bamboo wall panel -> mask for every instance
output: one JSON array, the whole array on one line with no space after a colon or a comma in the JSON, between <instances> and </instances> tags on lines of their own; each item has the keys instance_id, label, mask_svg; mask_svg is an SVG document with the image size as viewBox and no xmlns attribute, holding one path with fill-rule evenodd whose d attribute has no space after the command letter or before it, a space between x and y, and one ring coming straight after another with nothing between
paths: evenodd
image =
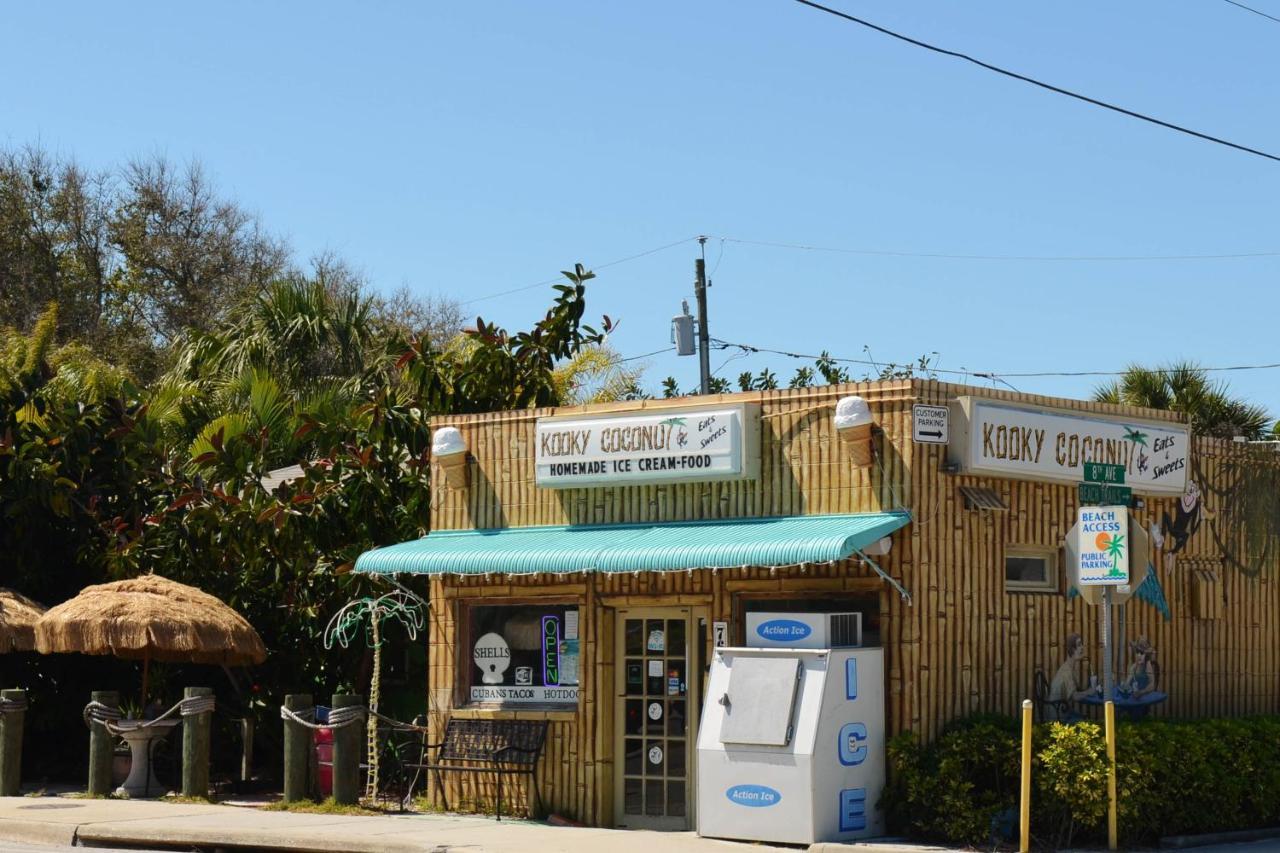
<instances>
[{"instance_id":1,"label":"bamboo wall panel","mask_svg":"<svg viewBox=\"0 0 1280 853\"><path fill-rule=\"evenodd\" d=\"M699 403L758 403L761 416L761 472L755 481L547 490L534 484L534 425L551 410L454 417L440 422L459 427L472 450L469 490L448 489L442 476L433 477L433 529L668 521L911 509L913 522L895 535L893 549L877 562L911 593L907 603L858 562L771 570L760 568L654 574L441 578L431 582L430 720L436 740L451 713L517 715L549 718L548 748L538 772L544 801L552 811L592 823L611 823L613 815L614 607L689 605L710 621L737 621L743 595L878 594L886 670L887 722L891 734L910 729L930 739L950 719L977 711L1013 713L1030 693L1037 666L1050 678L1062 659L1065 636L1078 631L1086 640L1089 670L1100 674L1098 609L1066 596L1061 563L1059 593L1006 593L1003 556L1009 544L1059 549L1076 516L1076 489L1071 485L946 474L946 448L911 442L911 403L943 405L966 393L1012 402L1139 418L1176 419L1165 413L916 380L729 395ZM1162 689L1171 695L1157 715L1188 716L1280 712L1280 651L1276 639L1280 597L1274 569L1251 578L1228 564L1206 520L1175 558L1151 554L1174 618L1166 623L1152 606L1134 600L1119 612L1124 639L1146 636L1158 652ZM462 698L457 662L466 631L458 616L469 603L549 595L578 601L584 640L579 710L566 712L454 710ZM836 399L856 393L868 401L879 427L876 463L867 470L850 465L831 422ZM1222 520L1221 491L1235 447L1228 442L1196 439L1193 476L1204 486L1204 517ZM483 775L449 774L450 803L492 804L493 783ZM1198 619L1193 605L1202 573L1211 573L1222 602L1220 619ZM1008 507L1007 513L965 510L959 485L991 487ZM1144 526L1173 514L1177 498L1149 499L1137 516ZM636 404L557 410L560 415L636 410ZM1241 535L1225 533L1230 548L1245 548ZM1130 657L1120 653L1116 671L1122 678ZM671 406L669 401L647 401L648 410ZM1133 567L1138 580L1146 564Z\"/></svg>"}]
</instances>

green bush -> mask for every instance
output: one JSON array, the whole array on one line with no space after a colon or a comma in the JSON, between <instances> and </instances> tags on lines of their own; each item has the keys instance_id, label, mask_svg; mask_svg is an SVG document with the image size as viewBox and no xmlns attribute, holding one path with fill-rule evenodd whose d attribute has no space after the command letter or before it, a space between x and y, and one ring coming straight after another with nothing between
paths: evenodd
<instances>
[{"instance_id":1,"label":"green bush","mask_svg":"<svg viewBox=\"0 0 1280 853\"><path fill-rule=\"evenodd\" d=\"M1255 828L1280 824L1280 716L1230 719L1124 722L1118 724L1117 751L1118 820L1121 844L1148 844L1163 835ZM891 830L924 839L976 845L989 842L997 825L1018 807L1020 740L1018 722L1012 718L983 715L956 721L927 746L907 732L889 742L890 781L881 800ZM1055 724L1036 725L1033 734L1032 832L1039 844L1050 847L1105 841L1107 808L1106 750L1103 730L1095 723Z\"/></svg>"}]
</instances>

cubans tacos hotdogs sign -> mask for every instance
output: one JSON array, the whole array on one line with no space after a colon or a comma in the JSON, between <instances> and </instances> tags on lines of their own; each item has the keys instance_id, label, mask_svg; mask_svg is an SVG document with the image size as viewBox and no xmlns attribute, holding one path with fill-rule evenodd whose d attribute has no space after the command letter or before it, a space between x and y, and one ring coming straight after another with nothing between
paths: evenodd
<instances>
[{"instance_id":1,"label":"cubans tacos hotdogs sign","mask_svg":"<svg viewBox=\"0 0 1280 853\"><path fill-rule=\"evenodd\" d=\"M1185 490L1189 466L1190 433L1188 427L1171 422L1103 417L1052 409L1002 405L971 397L961 397L953 414L960 429L952 428L951 451L966 473L1080 483L1084 478L1083 464L1090 462L1123 465L1125 470L1125 483L1138 493L1181 495Z\"/></svg>"},{"instance_id":2,"label":"cubans tacos hotdogs sign","mask_svg":"<svg viewBox=\"0 0 1280 853\"><path fill-rule=\"evenodd\" d=\"M536 431L536 482L540 487L567 488L591 485L719 480L755 477L758 467L758 420L752 407L743 405L710 409L668 410L652 413L574 419L556 418L539 419Z\"/></svg>"}]
</instances>

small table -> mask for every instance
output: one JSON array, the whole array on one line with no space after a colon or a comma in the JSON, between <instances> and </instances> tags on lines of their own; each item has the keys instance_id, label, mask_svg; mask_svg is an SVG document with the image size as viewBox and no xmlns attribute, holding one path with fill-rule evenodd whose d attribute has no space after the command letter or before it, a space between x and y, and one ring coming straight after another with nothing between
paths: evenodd
<instances>
[{"instance_id":1,"label":"small table","mask_svg":"<svg viewBox=\"0 0 1280 853\"><path fill-rule=\"evenodd\" d=\"M113 727L131 748L131 765L127 779L114 793L132 798L147 797L158 797L165 793L154 774L151 761L152 746L167 736L171 730L181 722L177 719L165 719L156 722L126 719L118 721Z\"/></svg>"},{"instance_id":2,"label":"small table","mask_svg":"<svg viewBox=\"0 0 1280 853\"><path fill-rule=\"evenodd\" d=\"M1159 691L1153 691L1136 698L1124 695L1117 691L1113 701L1117 711L1132 719L1139 719L1146 716L1150 708L1164 701L1168 698L1166 693ZM1105 706L1105 701L1101 695L1093 695L1077 701L1082 705L1101 707Z\"/></svg>"}]
</instances>

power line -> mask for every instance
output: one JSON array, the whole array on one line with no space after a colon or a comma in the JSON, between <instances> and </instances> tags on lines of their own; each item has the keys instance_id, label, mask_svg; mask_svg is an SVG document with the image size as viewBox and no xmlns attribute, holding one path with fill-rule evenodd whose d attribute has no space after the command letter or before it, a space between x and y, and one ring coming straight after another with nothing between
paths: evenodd
<instances>
[{"instance_id":1,"label":"power line","mask_svg":"<svg viewBox=\"0 0 1280 853\"><path fill-rule=\"evenodd\" d=\"M1269 14L1236 1L1237 0L1223 0L1232 5L1276 22L1280 24L1280 19Z\"/></svg>"},{"instance_id":2,"label":"power line","mask_svg":"<svg viewBox=\"0 0 1280 853\"><path fill-rule=\"evenodd\" d=\"M592 271L604 269L642 258L696 240L697 236L689 237L593 267ZM467 305L563 282L563 277L557 277L535 283L462 301L459 305Z\"/></svg>"},{"instance_id":3,"label":"power line","mask_svg":"<svg viewBox=\"0 0 1280 853\"><path fill-rule=\"evenodd\" d=\"M1280 162L1280 156L1239 144L1084 95L1036 79L986 62L964 53L943 48L902 34L846 13L810 0L794 0L801 4L876 31L912 45L971 63L985 69L1068 97L1207 141L1275 161Z\"/></svg>"},{"instance_id":4,"label":"power line","mask_svg":"<svg viewBox=\"0 0 1280 853\"><path fill-rule=\"evenodd\" d=\"M666 353L674 350L675 346L671 346L658 350L640 355L632 356L624 358L618 359L616 363L620 364L651 357L657 355Z\"/></svg>"},{"instance_id":5,"label":"power line","mask_svg":"<svg viewBox=\"0 0 1280 853\"><path fill-rule=\"evenodd\" d=\"M1127 371L1063 371L1061 372L1047 372L1001 373L1000 376L1016 378L1059 377L1116 376L1124 375ZM1195 368L1204 372L1220 372L1273 369L1280 368L1280 363L1271 363L1269 364L1241 365ZM1151 369L1152 373L1170 373L1171 371L1161 368Z\"/></svg>"},{"instance_id":6,"label":"power line","mask_svg":"<svg viewBox=\"0 0 1280 853\"><path fill-rule=\"evenodd\" d=\"M1014 372L977 371L931 367L923 367L921 373L939 373L985 379L1007 383L1005 379L1020 378L1083 377L1112 377L1125 375L1126 370ZM835 363L854 364L879 368L892 362L808 354L726 341L717 338L711 342L720 349L737 348L750 353L766 353L808 361L826 360ZM1280 369L1280 362L1272 363L1196 368L1205 373L1253 370ZM1166 368L1151 369L1151 373L1170 373Z\"/></svg>"},{"instance_id":7,"label":"power line","mask_svg":"<svg viewBox=\"0 0 1280 853\"><path fill-rule=\"evenodd\" d=\"M804 244L734 238L721 236L714 239L729 243L784 249L856 255L932 259L980 261L1049 262L1140 262L1250 259L1280 257L1280 251L1236 253L1167 255L996 255L958 254L832 247Z\"/></svg>"}]
</instances>

